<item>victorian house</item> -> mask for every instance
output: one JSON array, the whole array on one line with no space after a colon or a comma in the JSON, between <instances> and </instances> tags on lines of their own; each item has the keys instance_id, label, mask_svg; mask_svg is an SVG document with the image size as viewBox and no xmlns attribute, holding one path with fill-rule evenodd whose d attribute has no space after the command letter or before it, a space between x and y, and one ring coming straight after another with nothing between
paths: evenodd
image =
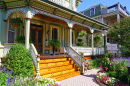
<instances>
[{"instance_id":1,"label":"victorian house","mask_svg":"<svg viewBox=\"0 0 130 86\"><path fill-rule=\"evenodd\" d=\"M67 56L68 54L70 58L71 56L72 61L77 63L80 67L81 65L81 57L78 52L84 52L86 56L98 55L103 54L103 49L100 49L94 48L93 43L93 34L100 33L103 28L109 29L108 25L105 24L87 16L77 12L77 9L78 5L83 1L79 0L0 0L0 57L4 57L9 51L11 45L18 43L14 40L20 36L25 36L25 46L27 49L33 49L35 50L31 53L44 55L45 54L49 54L53 51L52 50L48 45L49 41L53 39L57 39L61 43L61 47L63 47L67 50ZM89 48L85 47L76 47L77 41L77 36L79 31L82 31L80 30L85 30L89 36L90 34L92 38L91 46ZM46 70L40 70L40 74L39 72L39 68L43 68L44 67L39 67L39 63L36 60L35 56L38 56L34 54L34 62L37 75L44 75L44 71ZM33 48L30 48L29 39L31 38L32 41L34 46L31 47ZM47 74L51 73L52 72L48 72ZM17 21L17 23L15 22L13 21ZM87 35L86 38L87 40ZM80 61L75 61L78 60ZM55 73L57 72L56 70Z\"/></svg>"}]
</instances>

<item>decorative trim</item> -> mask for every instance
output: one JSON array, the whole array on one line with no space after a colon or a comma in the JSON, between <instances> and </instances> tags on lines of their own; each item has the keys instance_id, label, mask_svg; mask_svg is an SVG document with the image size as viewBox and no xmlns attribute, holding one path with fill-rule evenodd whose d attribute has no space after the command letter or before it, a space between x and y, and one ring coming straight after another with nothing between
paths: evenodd
<instances>
[{"instance_id":1,"label":"decorative trim","mask_svg":"<svg viewBox=\"0 0 130 86\"><path fill-rule=\"evenodd\" d=\"M14 12L21 12L26 15L27 11L26 8L15 8L17 9L13 9L7 10L5 20L7 20L10 14Z\"/></svg>"},{"instance_id":2,"label":"decorative trim","mask_svg":"<svg viewBox=\"0 0 130 86\"><path fill-rule=\"evenodd\" d=\"M75 21L69 20L65 18L60 17L57 15L52 14L48 12L42 11L44 10L39 10L32 8L31 9L31 18L27 18L30 19L34 16L34 15L39 14L45 15L51 17L65 21L67 24L70 22L74 25L75 24L77 24L88 28L91 29L91 27L77 22ZM15 8L17 9L13 9L7 10L7 11L6 15L5 20L7 20L10 14L14 12L21 12L26 16L27 10L27 8ZM25 18L26 18L26 17L25 17Z\"/></svg>"}]
</instances>

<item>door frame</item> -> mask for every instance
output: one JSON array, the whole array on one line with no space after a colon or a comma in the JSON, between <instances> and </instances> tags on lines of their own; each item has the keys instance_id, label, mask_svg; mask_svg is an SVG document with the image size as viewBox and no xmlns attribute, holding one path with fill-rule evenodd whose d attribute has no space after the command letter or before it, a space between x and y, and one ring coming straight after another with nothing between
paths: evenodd
<instances>
[{"instance_id":1,"label":"door frame","mask_svg":"<svg viewBox=\"0 0 130 86\"><path fill-rule=\"evenodd\" d=\"M34 26L30 26L30 39L31 37L31 29L36 29L35 40L37 40L38 43L38 31L38 30L42 30L42 51L40 52L38 52L38 44L35 46L35 43L34 45L37 51L39 54L43 54L43 36L44 32L43 34L43 28L36 27ZM36 23L36 25L37 25L37 24Z\"/></svg>"}]
</instances>

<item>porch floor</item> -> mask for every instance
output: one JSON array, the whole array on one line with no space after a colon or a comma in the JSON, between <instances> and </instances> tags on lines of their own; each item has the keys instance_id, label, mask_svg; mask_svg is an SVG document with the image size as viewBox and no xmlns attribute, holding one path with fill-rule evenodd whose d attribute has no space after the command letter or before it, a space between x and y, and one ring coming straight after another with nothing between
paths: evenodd
<instances>
[{"instance_id":1,"label":"porch floor","mask_svg":"<svg viewBox=\"0 0 130 86\"><path fill-rule=\"evenodd\" d=\"M69 56L65 54L55 55L44 54L40 54L40 60L47 59L51 59L55 58L53 59L58 58L64 58Z\"/></svg>"}]
</instances>

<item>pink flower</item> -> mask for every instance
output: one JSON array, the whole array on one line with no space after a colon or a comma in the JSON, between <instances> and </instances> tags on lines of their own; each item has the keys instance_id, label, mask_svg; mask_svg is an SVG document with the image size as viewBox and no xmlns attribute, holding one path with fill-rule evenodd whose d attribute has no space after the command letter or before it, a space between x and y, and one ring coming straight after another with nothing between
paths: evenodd
<instances>
[{"instance_id":1,"label":"pink flower","mask_svg":"<svg viewBox=\"0 0 130 86\"><path fill-rule=\"evenodd\" d=\"M111 66L111 63L110 64Z\"/></svg>"},{"instance_id":2,"label":"pink flower","mask_svg":"<svg viewBox=\"0 0 130 86\"><path fill-rule=\"evenodd\" d=\"M53 84L48 84L51 85Z\"/></svg>"},{"instance_id":3,"label":"pink flower","mask_svg":"<svg viewBox=\"0 0 130 86\"><path fill-rule=\"evenodd\" d=\"M107 70L107 67L105 67L105 70Z\"/></svg>"},{"instance_id":4,"label":"pink flower","mask_svg":"<svg viewBox=\"0 0 130 86\"><path fill-rule=\"evenodd\" d=\"M120 60L119 63L121 63Z\"/></svg>"},{"instance_id":5,"label":"pink flower","mask_svg":"<svg viewBox=\"0 0 130 86\"><path fill-rule=\"evenodd\" d=\"M102 65L100 65L100 68L102 68Z\"/></svg>"},{"instance_id":6,"label":"pink flower","mask_svg":"<svg viewBox=\"0 0 130 86\"><path fill-rule=\"evenodd\" d=\"M102 60L101 62L103 62Z\"/></svg>"},{"instance_id":7,"label":"pink flower","mask_svg":"<svg viewBox=\"0 0 130 86\"><path fill-rule=\"evenodd\" d=\"M115 71L115 70L114 69L114 71Z\"/></svg>"},{"instance_id":8,"label":"pink flower","mask_svg":"<svg viewBox=\"0 0 130 86\"><path fill-rule=\"evenodd\" d=\"M36 80L38 80L37 77Z\"/></svg>"},{"instance_id":9,"label":"pink flower","mask_svg":"<svg viewBox=\"0 0 130 86\"><path fill-rule=\"evenodd\" d=\"M108 60L109 62L109 57Z\"/></svg>"}]
</instances>

